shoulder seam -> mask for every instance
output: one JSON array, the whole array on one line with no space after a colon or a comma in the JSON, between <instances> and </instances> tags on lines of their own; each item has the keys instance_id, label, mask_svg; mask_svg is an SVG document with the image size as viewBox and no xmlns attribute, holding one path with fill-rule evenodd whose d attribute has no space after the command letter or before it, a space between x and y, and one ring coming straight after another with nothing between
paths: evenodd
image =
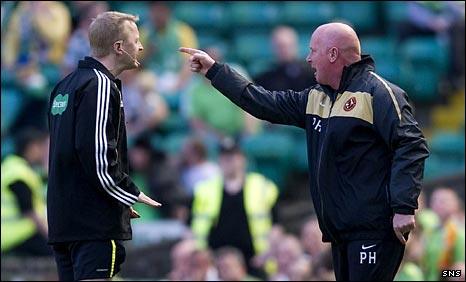
<instances>
[{"instance_id":1,"label":"shoulder seam","mask_svg":"<svg viewBox=\"0 0 466 282\"><path fill-rule=\"evenodd\" d=\"M398 102L397 101L392 89L389 86L385 80L375 73L371 71L369 72L375 77L384 85L388 92L391 98L396 110L399 120L401 120L401 113Z\"/></svg>"}]
</instances>

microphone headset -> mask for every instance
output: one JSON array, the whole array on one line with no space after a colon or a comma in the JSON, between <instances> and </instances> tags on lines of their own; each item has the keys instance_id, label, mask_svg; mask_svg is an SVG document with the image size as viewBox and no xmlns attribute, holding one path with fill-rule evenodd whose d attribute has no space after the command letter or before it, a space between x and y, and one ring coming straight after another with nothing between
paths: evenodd
<instances>
[{"instance_id":1,"label":"microphone headset","mask_svg":"<svg viewBox=\"0 0 466 282\"><path fill-rule=\"evenodd\" d=\"M121 50L131 58L138 68L141 64L136 58L131 55L124 49L123 48L122 46L121 49Z\"/></svg>"}]
</instances>

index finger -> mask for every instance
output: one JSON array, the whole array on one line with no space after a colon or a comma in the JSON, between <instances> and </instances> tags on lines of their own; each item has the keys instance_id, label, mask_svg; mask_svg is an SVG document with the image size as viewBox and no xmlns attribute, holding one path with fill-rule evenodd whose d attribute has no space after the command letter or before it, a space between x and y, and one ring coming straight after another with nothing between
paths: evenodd
<instances>
[{"instance_id":1,"label":"index finger","mask_svg":"<svg viewBox=\"0 0 466 282\"><path fill-rule=\"evenodd\" d=\"M148 202L149 205L156 207L161 206L161 203L158 202L154 200L150 199Z\"/></svg>"},{"instance_id":2,"label":"index finger","mask_svg":"<svg viewBox=\"0 0 466 282\"><path fill-rule=\"evenodd\" d=\"M182 52L192 55L199 53L200 53L200 50L199 50L192 48L185 47L181 47L180 46L179 51Z\"/></svg>"}]
</instances>

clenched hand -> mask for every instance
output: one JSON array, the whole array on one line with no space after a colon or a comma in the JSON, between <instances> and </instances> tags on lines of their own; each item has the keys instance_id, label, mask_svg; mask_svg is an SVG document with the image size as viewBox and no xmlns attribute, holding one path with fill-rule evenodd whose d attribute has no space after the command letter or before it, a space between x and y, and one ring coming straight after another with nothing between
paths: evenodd
<instances>
[{"instance_id":1,"label":"clenched hand","mask_svg":"<svg viewBox=\"0 0 466 282\"><path fill-rule=\"evenodd\" d=\"M406 244L406 240L403 235L411 231L415 228L415 216L413 215L395 214L393 218L393 228L396 235L400 242L404 245Z\"/></svg>"}]
</instances>

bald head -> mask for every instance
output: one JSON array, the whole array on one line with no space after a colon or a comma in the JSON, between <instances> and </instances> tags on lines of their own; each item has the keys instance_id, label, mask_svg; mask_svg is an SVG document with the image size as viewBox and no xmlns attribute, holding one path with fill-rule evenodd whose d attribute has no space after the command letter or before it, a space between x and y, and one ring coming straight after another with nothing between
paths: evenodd
<instances>
[{"instance_id":1,"label":"bald head","mask_svg":"<svg viewBox=\"0 0 466 282\"><path fill-rule=\"evenodd\" d=\"M361 52L360 42L356 33L349 25L342 23L328 23L318 27L313 34L316 40L320 42L325 49L329 49L333 47L338 48L340 54L343 58L349 64L356 62L360 60Z\"/></svg>"},{"instance_id":2,"label":"bald head","mask_svg":"<svg viewBox=\"0 0 466 282\"><path fill-rule=\"evenodd\" d=\"M316 81L320 84L327 85L336 90L339 86L344 66L345 67L361 60L361 49L359 40L357 34L349 25L341 23L330 23L319 26L311 36L310 45L310 52L306 60L315 71Z\"/></svg>"}]
</instances>

